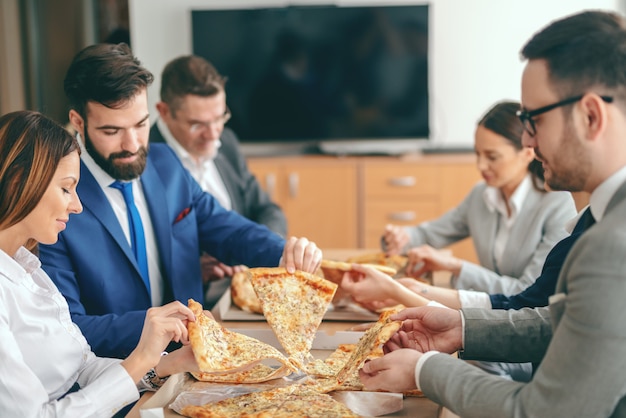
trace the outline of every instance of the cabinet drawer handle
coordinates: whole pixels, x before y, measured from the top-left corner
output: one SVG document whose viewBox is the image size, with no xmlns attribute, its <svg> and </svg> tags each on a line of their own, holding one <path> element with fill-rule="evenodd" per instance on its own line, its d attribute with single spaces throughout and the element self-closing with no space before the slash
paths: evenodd
<svg viewBox="0 0 626 418">
<path fill-rule="evenodd" d="M 416 185 L 416 178 L 413 176 L 406 176 L 402 177 L 394 177 L 389 179 L 389 184 L 393 186 L 404 187 L 411 187 Z"/>
<path fill-rule="evenodd" d="M 296 198 L 298 194 L 299 188 L 299 175 L 296 173 L 290 173 L 288 179 L 290 196 L 293 198 Z"/>
<path fill-rule="evenodd" d="M 266 185 L 266 191 L 270 198 L 271 200 L 272 198 L 273 201 L 276 187 L 276 175 L 272 173 L 266 175 L 265 181 Z"/>
<path fill-rule="evenodd" d="M 406 211 L 402 212 L 393 212 L 388 215 L 388 218 L 393 221 L 398 221 L 405 222 L 412 221 L 416 220 L 417 217 L 415 212 L 413 211 Z"/>
</svg>

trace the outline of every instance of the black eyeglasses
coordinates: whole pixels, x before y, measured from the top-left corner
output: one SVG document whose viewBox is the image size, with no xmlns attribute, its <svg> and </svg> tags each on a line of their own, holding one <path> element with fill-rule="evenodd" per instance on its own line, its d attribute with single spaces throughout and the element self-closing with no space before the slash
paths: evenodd
<svg viewBox="0 0 626 418">
<path fill-rule="evenodd" d="M 518 117 L 528 134 L 533 137 L 536 135 L 536 127 L 533 118 L 539 115 L 547 112 L 559 107 L 565 106 L 576 102 L 582 99 L 585 95 L 580 95 L 571 97 L 555 103 L 530 111 L 521 109 L 516 112 L 517 117 Z M 607 103 L 613 103 L 613 97 L 609 96 L 600 96 L 601 99 Z"/>
</svg>

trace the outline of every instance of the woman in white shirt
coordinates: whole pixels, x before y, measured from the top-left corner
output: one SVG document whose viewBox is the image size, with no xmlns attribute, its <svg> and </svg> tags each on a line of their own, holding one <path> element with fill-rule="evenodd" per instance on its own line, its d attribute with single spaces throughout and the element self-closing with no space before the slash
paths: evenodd
<svg viewBox="0 0 626 418">
<path fill-rule="evenodd" d="M 409 259 L 407 273 L 417 278 L 429 271 L 448 271 L 453 273 L 453 288 L 490 293 L 515 294 L 530 286 L 539 275 L 547 254 L 556 243 L 568 235 L 564 225 L 577 214 L 574 201 L 568 192 L 547 192 L 544 188 L 542 164 L 535 160 L 534 149 L 523 146 L 521 141 L 523 128 L 516 115 L 521 105 L 516 102 L 501 102 L 494 105 L 479 121 L 475 133 L 475 150 L 478 168 L 484 180 L 475 186 L 461 204 L 437 219 L 410 227 L 387 225 L 383 238 L 383 246 L 388 254 L 408 253 Z M 472 239 L 480 265 L 456 258 L 440 249 L 468 237 Z"/>
<path fill-rule="evenodd" d="M 71 320 L 67 303 L 43 270 L 37 257 L 33 255 L 37 242 L 51 244 L 57 241 L 59 233 L 64 230 L 71 214 L 78 214 L 83 210 L 76 191 L 80 173 L 79 146 L 75 139 L 61 127 L 43 115 L 29 111 L 18 111 L 0 117 L 0 342 L 0 417 L 108 417 L 139 398 L 139 388 L 157 385 L 155 378 L 186 370 L 198 370 L 189 345 L 162 358 L 163 351 L 171 340 L 187 343 L 186 322 L 195 320 L 193 314 L 184 304 L 177 302 L 148 310 L 141 337 L 136 349 L 124 360 L 99 358 L 95 356 L 78 328 Z"/>
</svg>

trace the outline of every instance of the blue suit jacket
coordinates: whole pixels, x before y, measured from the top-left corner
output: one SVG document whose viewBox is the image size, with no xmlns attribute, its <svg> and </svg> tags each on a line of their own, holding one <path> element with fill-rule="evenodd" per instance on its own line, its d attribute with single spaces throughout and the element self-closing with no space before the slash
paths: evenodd
<svg viewBox="0 0 626 418">
<path fill-rule="evenodd" d="M 147 309 L 151 306 L 150 296 L 142 280 L 130 246 L 104 193 L 85 165 L 81 161 L 81 178 L 77 189 L 85 211 L 81 215 L 72 217 L 66 230 L 61 233 L 56 245 L 40 245 L 40 257 L 43 267 L 66 298 L 74 321 L 80 328 L 97 356 L 126 357 L 138 343 Z M 164 283 L 164 303 L 175 300 L 186 304 L 189 297 L 202 302 L 203 296 L 199 259 L 201 249 L 230 265 L 244 264 L 250 266 L 277 266 L 284 247 L 284 240 L 263 226 L 250 221 L 233 211 L 227 211 L 209 194 L 204 192 L 183 167 L 171 149 L 166 144 L 153 144 L 150 148 L 146 167 L 141 179 L 156 237 Z"/>
</svg>

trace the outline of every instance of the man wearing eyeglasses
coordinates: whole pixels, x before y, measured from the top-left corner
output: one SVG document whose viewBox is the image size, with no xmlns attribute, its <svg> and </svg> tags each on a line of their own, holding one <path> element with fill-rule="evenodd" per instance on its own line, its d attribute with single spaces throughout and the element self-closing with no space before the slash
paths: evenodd
<svg viewBox="0 0 626 418">
<path fill-rule="evenodd" d="M 264 225 L 281 236 L 285 236 L 287 232 L 286 218 L 281 210 L 262 189 L 253 174 L 249 172 L 244 156 L 240 153 L 238 140 L 234 132 L 225 126 L 232 115 L 226 104 L 225 80 L 208 61 L 199 56 L 190 55 L 179 57 L 169 62 L 163 70 L 160 91 L 161 101 L 156 105 L 160 116 L 150 130 L 150 143 L 165 142 L 172 148 L 184 166 L 204 190 L 212 194 L 224 208 L 233 210 L 253 221 Z M 216 280 L 231 276 L 243 266 L 229 266 L 205 253 L 201 258 L 204 284 L 210 287 L 205 306 L 209 306 L 217 300 L 229 282 Z"/>
<path fill-rule="evenodd" d="M 523 139 L 526 146 L 533 147 L 544 168 L 546 182 L 554 190 L 585 191 L 590 193 L 590 215 L 584 232 L 567 256 L 548 307 L 515 311 L 489 311 L 477 309 L 447 310 L 439 308 L 413 308 L 391 317 L 403 321 L 402 330 L 386 344 L 388 354 L 364 365 L 359 377 L 367 388 L 400 391 L 418 387 L 430 398 L 464 417 L 626 417 L 626 249 L 626 22 L 621 15 L 590 10 L 554 22 L 536 34 L 523 48 L 522 55 L 528 61 L 522 76 L 522 108 L 518 115 L 526 130 Z M 541 363 L 530 383 L 511 382 L 491 376 L 446 354 L 458 350 L 464 359 Z"/>
</svg>

